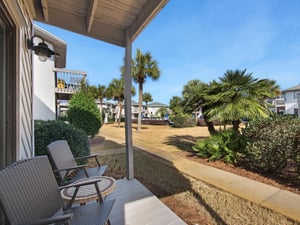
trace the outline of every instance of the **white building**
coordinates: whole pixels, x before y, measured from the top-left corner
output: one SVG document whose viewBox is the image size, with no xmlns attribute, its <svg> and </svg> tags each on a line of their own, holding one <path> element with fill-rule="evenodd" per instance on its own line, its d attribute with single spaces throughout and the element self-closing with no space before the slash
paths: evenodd
<svg viewBox="0 0 300 225">
<path fill-rule="evenodd" d="M 33 87 L 33 119 L 36 120 L 38 119 L 43 120 L 55 120 L 57 116 L 56 115 L 56 110 L 55 79 L 55 75 L 54 68 L 64 68 L 66 64 L 66 42 L 65 42 L 52 34 L 35 25 L 34 28 L 34 35 L 37 35 L 43 38 L 51 49 L 55 48 L 57 52 L 59 48 L 60 57 L 53 57 L 44 62 L 40 61 L 37 55 L 34 55 L 33 64 L 33 72 L 34 76 Z"/>
<path fill-rule="evenodd" d="M 161 116 L 159 112 L 159 111 L 161 108 L 165 108 L 167 113 L 168 114 L 163 116 L 167 116 L 169 113 L 169 109 L 168 105 L 163 104 L 158 102 L 152 102 L 154 103 L 149 103 L 148 106 L 148 110 L 147 110 L 149 114 L 149 117 L 156 116 L 162 117 Z"/>
<path fill-rule="evenodd" d="M 300 85 L 299 85 L 292 87 L 282 91 L 283 95 L 284 93 L 285 107 L 285 114 L 289 114 L 296 115 L 299 117 L 300 117 Z"/>
</svg>

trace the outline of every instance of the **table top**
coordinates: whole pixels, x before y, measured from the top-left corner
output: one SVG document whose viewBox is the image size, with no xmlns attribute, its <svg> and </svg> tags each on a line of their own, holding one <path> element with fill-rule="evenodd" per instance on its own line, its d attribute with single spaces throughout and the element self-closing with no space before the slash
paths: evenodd
<svg viewBox="0 0 300 225">
<path fill-rule="evenodd" d="M 84 178 L 77 181 L 72 184 L 77 184 L 87 180 L 91 181 L 96 180 L 100 180 L 97 184 L 101 193 L 102 197 L 104 197 L 111 193 L 115 188 L 115 179 L 111 177 L 103 176 L 93 176 L 95 177 Z M 74 203 L 84 204 L 85 203 L 89 201 L 95 200 L 99 200 L 97 192 L 94 184 L 90 184 L 92 185 L 87 185 L 80 187 L 78 192 L 73 202 Z M 68 202 L 71 201 L 73 194 L 75 190 L 75 187 L 69 187 L 71 188 L 66 188 L 62 190 L 61 191 L 61 195 L 64 200 Z"/>
</svg>

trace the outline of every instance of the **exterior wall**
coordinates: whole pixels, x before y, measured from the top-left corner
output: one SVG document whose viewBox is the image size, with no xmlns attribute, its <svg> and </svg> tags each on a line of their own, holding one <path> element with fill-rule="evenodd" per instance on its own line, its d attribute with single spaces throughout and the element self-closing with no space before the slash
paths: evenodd
<svg viewBox="0 0 300 225">
<path fill-rule="evenodd" d="M 300 91 L 291 91 L 289 92 L 285 92 L 284 96 L 285 100 L 285 114 L 295 114 L 295 110 L 299 112 L 299 105 L 297 101 L 297 94 L 300 94 Z"/>
<path fill-rule="evenodd" d="M 161 107 L 167 108 L 166 109 L 168 113 L 169 111 L 169 107 L 166 105 L 158 103 L 159 104 L 148 104 L 148 107 L 149 117 L 154 116 L 160 116 L 157 114 L 159 114 L 158 112 Z"/>
<path fill-rule="evenodd" d="M 160 108 L 161 107 L 152 106 L 148 106 L 149 117 L 150 115 L 153 116 L 157 116 L 157 112 Z"/>
<path fill-rule="evenodd" d="M 34 87 L 33 106 L 33 118 L 43 120 L 56 120 L 56 113 L 55 92 L 55 75 L 53 69 L 55 67 L 54 60 L 49 58 L 46 62 L 41 62 L 38 58 L 38 56 L 34 55 L 33 64 Z M 51 44 L 47 42 L 46 44 L 51 48 L 52 48 Z"/>
<path fill-rule="evenodd" d="M 25 5 L 24 1 L 18 0 L 3 0 L 4 3 L 15 25 L 16 29 L 15 38 L 16 36 L 16 54 L 15 65 L 16 77 L 15 94 L 13 102 L 15 101 L 16 107 L 16 111 L 14 115 L 16 123 L 15 126 L 14 137 L 11 137 L 15 140 L 16 146 L 14 150 L 16 152 L 16 158 L 15 160 L 32 157 L 34 154 L 33 131 L 32 108 L 32 97 L 33 99 L 32 90 L 32 61 L 31 52 L 27 48 L 27 39 L 31 37 L 32 31 L 32 25 L 29 13 Z"/>
</svg>

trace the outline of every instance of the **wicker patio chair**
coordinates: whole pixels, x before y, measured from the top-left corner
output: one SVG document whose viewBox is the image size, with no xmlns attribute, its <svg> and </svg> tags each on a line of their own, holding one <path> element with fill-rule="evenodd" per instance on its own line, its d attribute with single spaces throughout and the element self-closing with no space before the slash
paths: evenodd
<svg viewBox="0 0 300 225">
<path fill-rule="evenodd" d="M 60 194 L 60 189 L 58 186 L 48 159 L 46 155 L 18 161 L 0 171 L 0 203 L 6 217 L 8 224 L 15 225 L 36 225 L 49 224 L 92 225 L 101 225 L 110 224 L 109 217 L 115 200 L 92 202 L 83 206 L 71 206 L 66 209 L 64 202 Z"/>
<path fill-rule="evenodd" d="M 60 140 L 50 143 L 47 147 L 48 155 L 50 156 L 54 164 L 55 168 L 55 172 L 58 176 L 60 180 L 61 185 L 79 180 L 79 179 L 92 176 L 100 176 L 104 174 L 107 168 L 107 165 L 101 165 L 98 159 L 96 154 L 91 155 L 77 158 L 74 157 L 66 140 Z M 93 158 L 96 160 L 97 166 L 92 168 L 88 168 L 87 165 L 78 165 L 76 161 L 84 159 Z"/>
</svg>

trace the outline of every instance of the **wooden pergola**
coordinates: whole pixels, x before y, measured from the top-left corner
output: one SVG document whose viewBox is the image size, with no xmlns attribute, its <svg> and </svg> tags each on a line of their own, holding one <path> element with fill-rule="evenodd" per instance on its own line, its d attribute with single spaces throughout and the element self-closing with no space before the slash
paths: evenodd
<svg viewBox="0 0 300 225">
<path fill-rule="evenodd" d="M 131 73 L 132 43 L 135 39 L 150 22 L 168 2 L 168 0 L 58 0 L 28 0 L 28 4 L 34 20 L 58 27 L 80 34 L 103 41 L 125 48 L 125 117 L 126 149 L 127 169 L 126 173 L 127 179 L 134 179 L 132 130 L 131 111 L 131 86 L 132 82 Z"/>
</svg>

